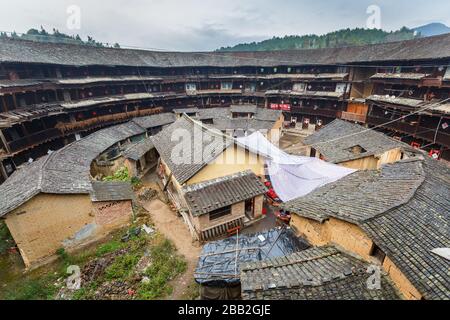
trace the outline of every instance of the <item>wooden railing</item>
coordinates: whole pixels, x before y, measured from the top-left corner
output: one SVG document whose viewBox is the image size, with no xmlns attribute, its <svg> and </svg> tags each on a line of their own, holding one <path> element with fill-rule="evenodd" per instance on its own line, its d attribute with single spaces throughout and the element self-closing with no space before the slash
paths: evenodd
<svg viewBox="0 0 450 320">
<path fill-rule="evenodd" d="M 423 78 L 420 83 L 420 86 L 431 87 L 440 87 L 442 86 L 442 82 L 443 78 L 441 77 L 437 77 L 433 78 Z"/>
<path fill-rule="evenodd" d="M 423 126 L 411 124 L 406 122 L 399 121 L 384 125 L 383 124 L 393 120 L 371 116 L 367 116 L 367 123 L 371 125 L 381 125 L 385 128 L 403 133 L 410 134 L 411 136 L 425 140 L 431 143 L 434 142 L 436 136 L 436 144 L 442 145 L 450 148 L 450 134 L 443 132 L 441 127 L 437 132 L 435 128 L 428 128 Z"/>
<path fill-rule="evenodd" d="M 117 123 L 124 122 L 132 118 L 160 113 L 163 108 L 154 108 L 145 110 L 133 111 L 125 113 L 101 116 L 81 121 L 70 123 L 59 123 L 53 128 L 38 132 L 16 140 L 9 142 L 8 143 L 11 153 L 15 153 L 37 145 L 44 143 L 53 139 L 61 137 L 70 133 L 87 130 L 100 126 Z"/>
<path fill-rule="evenodd" d="M 17 152 L 23 150 L 59 137 L 62 133 L 56 128 L 53 128 L 46 130 L 32 134 L 28 136 L 9 142 L 9 148 L 12 153 Z"/>
<path fill-rule="evenodd" d="M 334 110 L 318 108 L 317 109 L 308 107 L 300 107 L 292 106 L 291 111 L 291 113 L 298 113 L 311 115 L 322 116 L 333 118 L 338 118 L 339 116 L 339 112 L 338 110 Z"/>
<path fill-rule="evenodd" d="M 94 127 L 106 125 L 112 123 L 123 122 L 128 120 L 132 118 L 150 115 L 156 114 L 161 112 L 163 110 L 160 108 L 155 108 L 153 109 L 149 109 L 116 114 L 100 116 L 93 118 L 85 120 L 75 122 L 67 123 L 59 123 L 55 126 L 64 134 L 68 134 L 66 133 L 82 130 L 86 130 L 94 128 Z"/>
</svg>

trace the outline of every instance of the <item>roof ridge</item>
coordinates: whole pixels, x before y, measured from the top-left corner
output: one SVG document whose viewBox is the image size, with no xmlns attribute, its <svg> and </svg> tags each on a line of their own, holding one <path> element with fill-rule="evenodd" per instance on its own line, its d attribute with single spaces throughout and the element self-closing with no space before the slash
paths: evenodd
<svg viewBox="0 0 450 320">
<path fill-rule="evenodd" d="M 426 178 L 426 174 L 423 165 L 423 160 L 417 159 L 405 159 L 408 161 L 400 161 L 396 163 L 410 163 L 417 162 L 420 169 L 420 178 L 416 180 L 417 182 L 414 187 L 408 192 L 404 194 L 408 195 L 399 202 L 388 208 L 382 212 L 373 216 L 373 217 L 368 218 L 361 221 L 363 224 L 370 221 L 385 215 L 398 208 L 410 202 L 414 197 L 417 193 L 419 189 L 423 184 Z"/>
</svg>

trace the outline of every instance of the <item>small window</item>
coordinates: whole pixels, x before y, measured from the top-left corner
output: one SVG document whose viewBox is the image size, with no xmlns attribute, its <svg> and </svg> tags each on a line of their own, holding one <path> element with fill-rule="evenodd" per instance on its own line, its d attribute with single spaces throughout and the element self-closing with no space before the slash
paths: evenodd
<svg viewBox="0 0 450 320">
<path fill-rule="evenodd" d="M 348 149 L 348 150 L 354 154 L 360 154 L 365 153 L 368 151 L 359 145 L 355 145 L 357 146 L 354 146 Z"/>
<path fill-rule="evenodd" d="M 378 246 L 374 244 L 371 250 L 370 256 L 374 257 L 381 263 L 383 263 L 385 259 L 386 255 Z"/>
<path fill-rule="evenodd" d="M 233 88 L 233 83 L 229 82 L 222 82 L 221 85 L 221 90 L 232 90 Z"/>
<path fill-rule="evenodd" d="M 213 119 L 204 119 L 200 121 L 204 124 L 210 124 L 210 125 L 214 124 L 214 123 Z"/>
<path fill-rule="evenodd" d="M 213 211 L 209 213 L 210 220 L 216 220 L 228 215 L 230 215 L 232 214 L 231 210 L 231 206 L 227 206 Z"/>
</svg>

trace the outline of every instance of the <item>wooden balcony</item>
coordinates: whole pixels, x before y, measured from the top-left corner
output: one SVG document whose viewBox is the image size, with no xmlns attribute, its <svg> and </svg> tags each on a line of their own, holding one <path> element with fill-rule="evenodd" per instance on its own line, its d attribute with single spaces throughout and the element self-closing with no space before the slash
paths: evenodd
<svg viewBox="0 0 450 320">
<path fill-rule="evenodd" d="M 160 108 L 154 108 L 145 110 L 133 111 L 125 113 L 101 116 L 81 121 L 70 123 L 59 123 L 53 128 L 32 134 L 28 136 L 9 142 L 8 145 L 11 153 L 17 153 L 52 140 L 69 134 L 92 129 L 112 124 L 124 122 L 136 117 L 145 116 L 158 113 L 163 109 Z"/>
<path fill-rule="evenodd" d="M 350 121 L 362 123 L 366 123 L 367 117 L 367 115 L 363 114 L 352 113 L 350 112 L 343 112 L 345 111 L 341 112 L 341 119 Z"/>
<path fill-rule="evenodd" d="M 291 109 L 291 113 L 297 113 L 309 115 L 322 116 L 332 118 L 338 118 L 340 113 L 338 110 L 334 110 L 318 108 L 312 108 L 308 107 L 308 108 L 304 107 L 300 107 L 292 106 Z"/>
<path fill-rule="evenodd" d="M 231 94 L 242 94 L 243 90 L 241 89 L 232 89 L 228 90 L 216 89 L 208 89 L 206 90 L 192 90 L 186 91 L 186 94 L 189 96 L 193 96 L 215 94 L 221 95 L 222 94 L 226 95 Z"/>
<path fill-rule="evenodd" d="M 422 78 L 419 86 L 424 87 L 441 87 L 443 78 L 441 77 L 435 77 L 431 78 Z"/>
<path fill-rule="evenodd" d="M 136 117 L 140 117 L 155 114 L 161 112 L 162 108 L 156 108 L 152 109 L 148 109 L 144 110 L 132 111 L 124 113 L 120 113 L 108 115 L 100 116 L 93 118 L 75 122 L 67 123 L 58 123 L 56 126 L 61 133 L 66 134 L 86 130 L 92 129 L 98 127 L 116 123 L 124 122 L 128 120 Z"/>
<path fill-rule="evenodd" d="M 436 128 L 428 128 L 423 126 L 411 124 L 407 122 L 398 121 L 387 125 L 383 125 L 384 124 L 392 120 L 386 118 L 382 118 L 369 116 L 367 118 L 367 123 L 371 125 L 381 125 L 385 128 L 391 130 L 411 135 L 413 137 L 421 139 L 433 143 L 436 135 L 436 144 L 445 146 L 450 148 L 450 134 L 443 132 L 441 128 L 436 134 Z"/>
<path fill-rule="evenodd" d="M 17 140 L 12 141 L 8 143 L 11 153 L 16 153 L 49 141 L 57 138 L 61 136 L 61 131 L 56 128 L 52 128 L 39 132 L 35 133 Z"/>
</svg>

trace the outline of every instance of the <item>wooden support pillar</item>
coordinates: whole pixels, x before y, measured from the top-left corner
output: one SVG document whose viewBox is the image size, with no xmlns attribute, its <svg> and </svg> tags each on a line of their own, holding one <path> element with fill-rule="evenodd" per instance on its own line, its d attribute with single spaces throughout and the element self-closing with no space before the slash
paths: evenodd
<svg viewBox="0 0 450 320">
<path fill-rule="evenodd" d="M 0 139 L 6 150 L 10 155 L 11 151 L 9 147 L 9 145 L 3 134 L 2 130 L 0 130 Z"/>
<path fill-rule="evenodd" d="M 8 176 L 6 172 L 6 169 L 4 168 L 3 161 L 0 161 L 0 174 L 3 178 L 5 181 L 8 177 Z"/>
<path fill-rule="evenodd" d="M 2 97 L 2 101 L 4 106 L 5 111 L 4 109 L 5 112 L 9 111 L 8 104 L 7 105 L 7 100 L 4 95 L 0 96 Z"/>
<path fill-rule="evenodd" d="M 14 107 L 14 109 L 17 109 L 18 107 L 16 96 L 15 94 L 12 94 L 13 101 Z"/>
</svg>

